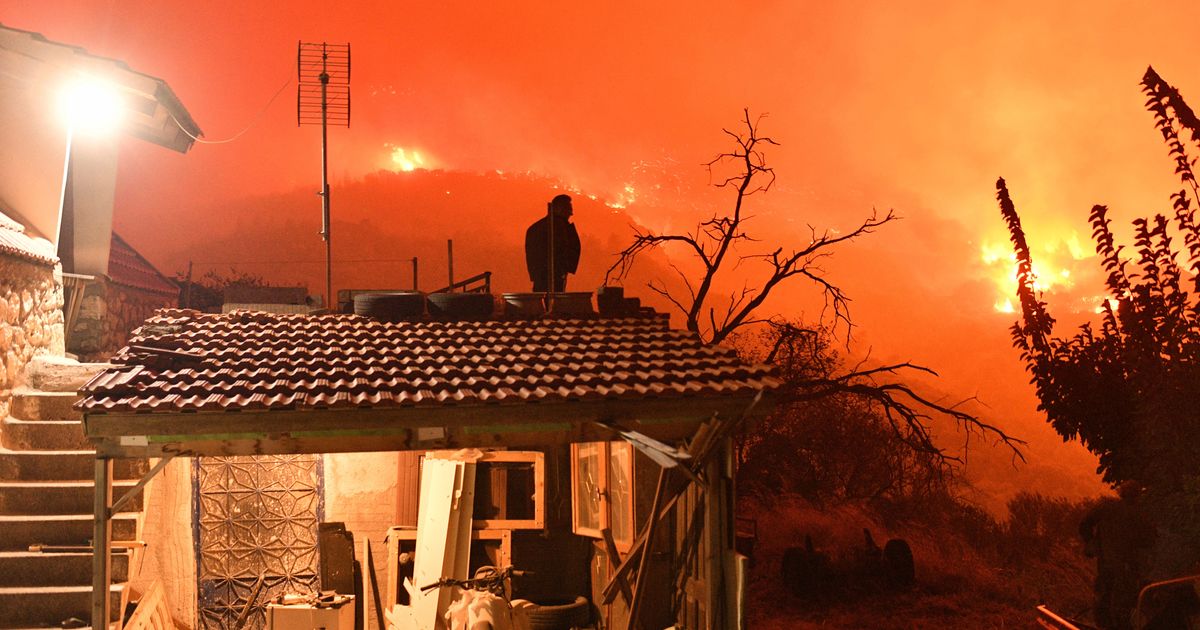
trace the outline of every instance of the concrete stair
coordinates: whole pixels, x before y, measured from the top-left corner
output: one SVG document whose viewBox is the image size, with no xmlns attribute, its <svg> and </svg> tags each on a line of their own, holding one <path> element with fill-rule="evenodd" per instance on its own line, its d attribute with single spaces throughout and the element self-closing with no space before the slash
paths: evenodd
<svg viewBox="0 0 1200 630">
<path fill-rule="evenodd" d="M 0 587 L 0 628 L 60 627 L 61 621 L 75 617 L 88 623 L 90 616 L 92 587 L 84 586 Z M 110 618 L 116 619 L 120 610 L 121 595 L 124 589 L 124 584 L 111 586 L 110 607 Z"/>
<path fill-rule="evenodd" d="M 60 623 L 73 617 L 90 624 L 92 552 L 31 552 L 30 545 L 88 547 L 93 536 L 94 453 L 84 435 L 81 414 L 71 407 L 78 399 L 77 390 L 105 364 L 81 364 L 63 359 L 40 357 L 30 364 L 26 374 L 29 387 L 14 390 L 8 418 L 0 419 L 0 629 L 60 627 Z M 114 467 L 113 499 L 121 497 L 149 468 L 145 460 L 115 460 Z M 140 494 L 111 521 L 114 541 L 131 541 L 137 537 L 138 514 L 143 504 Z M 130 552 L 120 550 L 113 552 L 111 618 L 118 618 L 122 592 L 130 570 Z"/>
<path fill-rule="evenodd" d="M 26 585 L 31 586 L 68 586 L 90 584 L 92 571 L 92 554 L 85 552 L 63 553 L 49 553 L 22 551 L 0 552 L 0 588 Z M 128 580 L 129 554 L 125 552 L 112 553 L 112 574 L 114 583 Z"/>
</svg>

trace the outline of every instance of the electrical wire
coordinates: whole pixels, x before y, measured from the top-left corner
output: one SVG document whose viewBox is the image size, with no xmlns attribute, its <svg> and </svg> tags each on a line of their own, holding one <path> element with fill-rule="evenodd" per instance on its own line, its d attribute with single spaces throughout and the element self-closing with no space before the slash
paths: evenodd
<svg viewBox="0 0 1200 630">
<path fill-rule="evenodd" d="M 245 265 L 268 264 L 314 264 L 319 263 L 323 264 L 327 261 L 323 260 L 288 260 L 266 261 L 222 261 L 218 262 L 204 261 L 193 261 L 193 265 L 207 265 L 211 266 L 220 265 Z M 413 259 L 411 258 L 391 259 L 355 259 L 335 260 L 334 263 L 365 263 L 396 262 L 411 263 Z"/>
<path fill-rule="evenodd" d="M 293 79 L 289 78 L 280 87 L 261 110 L 257 113 L 248 125 L 232 137 L 220 140 L 204 140 L 188 131 L 181 122 L 177 119 L 173 113 L 169 113 L 172 119 L 182 132 L 196 142 L 203 144 L 225 144 L 233 142 L 239 138 L 260 122 L 263 116 L 269 108 L 284 90 L 292 84 Z"/>
</svg>

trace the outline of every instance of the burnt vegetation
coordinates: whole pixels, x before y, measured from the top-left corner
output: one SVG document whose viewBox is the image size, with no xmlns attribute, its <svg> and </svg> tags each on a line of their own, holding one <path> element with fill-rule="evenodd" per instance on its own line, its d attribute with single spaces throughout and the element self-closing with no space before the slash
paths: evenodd
<svg viewBox="0 0 1200 630">
<path fill-rule="evenodd" d="M 910 362 L 886 364 L 850 357 L 850 297 L 823 271 L 822 262 L 849 244 L 900 218 L 893 212 L 869 214 L 848 231 L 810 229 L 808 243 L 795 247 L 766 244 L 753 235 L 749 203 L 776 182 L 764 151 L 779 144 L 760 132 L 760 120 L 745 112 L 737 131 L 724 130 L 733 147 L 707 164 L 715 186 L 732 192 L 732 202 L 685 233 L 661 233 L 640 227 L 608 272 L 610 278 L 623 278 L 638 257 L 659 247 L 674 255 L 675 282 L 653 281 L 649 288 L 668 301 L 700 340 L 734 346 L 749 360 L 771 364 L 784 383 L 776 393 L 776 412 L 734 436 L 733 451 L 738 473 L 739 514 L 758 519 L 748 621 L 755 628 L 795 628 L 802 621 L 837 627 L 905 627 L 952 624 L 967 619 L 982 627 L 1027 624 L 1034 605 L 1055 600 L 1083 610 L 1089 601 L 1090 575 L 1076 531 L 1088 504 L 1022 493 L 1010 502 L 1008 518 L 998 518 L 965 499 L 969 489 L 958 473 L 961 459 L 946 447 L 946 427 L 956 427 L 969 439 L 982 438 L 1011 450 L 1014 461 L 1022 460 L 1022 441 L 971 413 L 969 404 L 949 402 L 912 384 L 915 378 L 937 377 L 933 369 Z M 824 297 L 826 308 L 819 321 L 809 322 L 762 314 L 771 293 L 786 283 L 805 283 Z"/>
<path fill-rule="evenodd" d="M 1021 320 L 1012 327 L 1014 345 L 1019 349 L 1050 425 L 1066 440 L 1078 440 L 1099 458 L 1099 471 L 1109 483 L 1133 482 L 1146 489 L 1145 503 L 1161 534 L 1152 561 L 1154 574 L 1169 577 L 1194 568 L 1200 556 L 1200 477 L 1195 458 L 1200 449 L 1200 311 L 1200 230 L 1195 216 L 1200 195 L 1191 154 L 1200 144 L 1200 122 L 1177 90 L 1149 68 L 1141 81 L 1147 107 L 1165 143 L 1182 187 L 1170 195 L 1172 212 L 1133 219 L 1131 247 L 1118 243 L 1106 205 L 1094 205 L 1089 216 L 1096 250 L 1104 272 L 1107 295 L 1100 305 L 1099 322 L 1085 324 L 1071 336 L 1055 336 L 1055 318 L 1034 287 L 1033 261 L 1015 204 L 1003 179 L 997 182 L 997 198 L 1017 256 Z"/>
<path fill-rule="evenodd" d="M 935 417 L 949 420 L 969 436 L 982 435 L 1008 446 L 1019 459 L 1021 440 L 955 405 L 924 395 L 903 381 L 909 375 L 937 376 L 931 368 L 908 362 L 880 365 L 861 363 L 847 369 L 830 348 L 833 335 L 843 330 L 848 344 L 853 325 L 849 297 L 825 272 L 821 264 L 840 248 L 900 218 L 891 210 L 883 214 L 873 211 L 848 231 L 811 228 L 809 242 L 798 246 L 766 245 L 749 231 L 753 216 L 748 206 L 755 196 L 769 192 L 777 178 L 765 151 L 780 144 L 760 131 L 761 117 L 755 118 L 745 109 L 738 130 L 723 130 L 733 147 L 705 164 L 715 187 L 733 192 L 728 209 L 715 212 L 687 233 L 662 233 L 636 226 L 632 243 L 621 251 L 608 273 L 610 278 L 624 278 L 639 256 L 654 248 L 669 248 L 685 265 L 672 263 L 678 282 L 675 288 L 660 280 L 650 282 L 648 288 L 668 301 L 684 319 L 687 328 L 708 344 L 732 343 L 743 348 L 751 358 L 776 366 L 786 382 L 778 396 L 779 413 L 742 441 L 743 466 L 759 464 L 749 461 L 769 443 L 800 447 L 792 438 L 796 423 L 819 425 L 834 432 L 841 413 L 870 419 L 860 437 L 874 436 L 901 451 L 899 466 L 924 468 L 924 475 L 941 473 L 961 460 L 936 442 L 930 423 Z M 775 289 L 789 282 L 806 282 L 825 297 L 826 313 L 815 324 L 762 315 L 764 305 Z M 821 419 L 799 419 L 806 409 L 828 409 Z M 741 287 L 726 294 L 720 289 L 732 283 Z M 887 488 L 869 491 L 865 487 L 848 492 L 885 492 Z M 922 484 L 911 476 L 900 484 Z M 792 470 L 779 473 L 790 477 L 801 472 Z M 810 405 L 821 400 L 825 407 Z"/>
</svg>

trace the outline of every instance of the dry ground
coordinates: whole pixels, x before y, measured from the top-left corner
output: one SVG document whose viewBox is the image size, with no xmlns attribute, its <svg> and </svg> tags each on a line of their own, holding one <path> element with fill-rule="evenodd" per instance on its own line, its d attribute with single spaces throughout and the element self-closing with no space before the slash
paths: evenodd
<svg viewBox="0 0 1200 630">
<path fill-rule="evenodd" d="M 786 502 L 772 506 L 743 505 L 743 513 L 754 513 L 759 523 L 759 540 L 749 586 L 748 626 L 756 630 L 826 628 L 1035 628 L 1033 610 L 1038 603 L 1046 603 L 1056 610 L 1071 615 L 1086 613 L 1090 607 L 1093 566 L 1074 539 L 1008 544 L 1002 540 L 973 542 L 950 526 L 933 526 L 913 521 L 887 527 L 865 507 L 843 507 L 821 511 L 797 502 Z M 880 546 L 889 538 L 905 538 L 913 548 L 916 567 L 916 585 L 900 593 L 861 586 L 861 580 L 842 580 L 828 593 L 818 598 L 802 598 L 793 594 L 780 580 L 781 560 L 786 548 L 803 544 L 805 533 L 812 536 L 816 548 L 828 554 L 836 567 L 852 566 L 855 552 L 863 547 L 862 527 L 869 527 Z"/>
</svg>

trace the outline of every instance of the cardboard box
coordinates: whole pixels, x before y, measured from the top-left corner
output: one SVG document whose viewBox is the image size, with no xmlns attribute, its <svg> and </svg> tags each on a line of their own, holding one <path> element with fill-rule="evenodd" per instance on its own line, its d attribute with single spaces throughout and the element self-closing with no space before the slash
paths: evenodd
<svg viewBox="0 0 1200 630">
<path fill-rule="evenodd" d="M 267 630 L 355 630 L 355 601 L 352 595 L 349 600 L 336 607 L 318 608 L 308 603 L 285 605 L 273 603 L 268 604 L 266 611 Z"/>
</svg>

